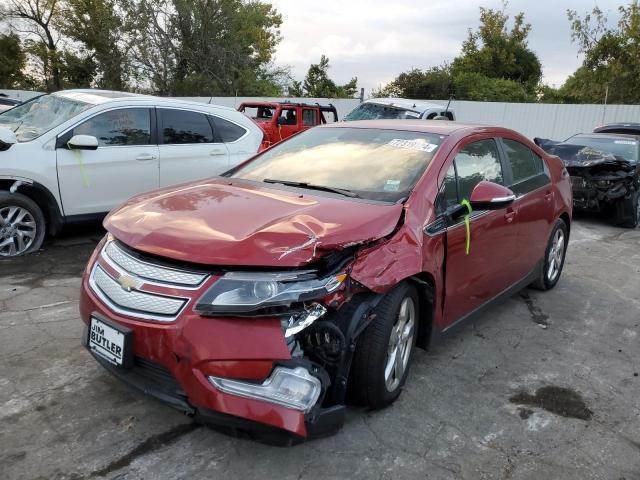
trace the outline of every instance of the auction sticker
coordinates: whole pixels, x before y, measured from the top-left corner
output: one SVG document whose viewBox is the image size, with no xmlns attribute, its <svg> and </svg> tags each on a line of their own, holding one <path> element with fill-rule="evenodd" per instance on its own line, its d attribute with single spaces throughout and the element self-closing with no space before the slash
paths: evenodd
<svg viewBox="0 0 640 480">
<path fill-rule="evenodd" d="M 409 140 L 403 139 L 394 139 L 390 141 L 389 140 L 388 145 L 393 147 L 398 148 L 417 151 L 423 151 L 429 153 L 431 153 L 437 149 L 438 145 L 430 143 L 423 139 L 413 139 Z"/>
</svg>

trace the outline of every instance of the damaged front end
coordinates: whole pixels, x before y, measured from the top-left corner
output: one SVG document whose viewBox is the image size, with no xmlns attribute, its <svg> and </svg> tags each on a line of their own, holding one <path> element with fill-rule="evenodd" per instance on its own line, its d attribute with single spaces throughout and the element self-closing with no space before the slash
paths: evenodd
<svg viewBox="0 0 640 480">
<path fill-rule="evenodd" d="M 640 188 L 640 182 L 636 166 L 624 158 L 600 151 L 588 146 L 569 144 L 548 140 L 536 139 L 536 143 L 547 152 L 561 158 L 570 176 L 572 187 L 574 208 L 593 211 L 602 211 L 624 200 L 632 197 Z"/>
<path fill-rule="evenodd" d="M 357 338 L 374 317 L 374 309 L 381 297 L 350 278 L 350 273 L 360 245 L 353 245 L 327 252 L 303 270 L 268 272 L 229 272 L 220 277 L 198 301 L 194 309 L 202 317 L 279 318 L 283 337 L 291 359 L 274 361 L 274 367 L 269 377 L 259 383 L 219 377 L 208 377 L 212 384 L 225 393 L 270 403 L 303 412 L 305 420 L 306 438 L 315 438 L 336 433 L 343 425 L 348 377 Z M 254 438 L 274 443 L 302 441 L 294 436 L 261 435 L 247 425 Z M 220 425 L 219 418 L 209 423 Z"/>
</svg>

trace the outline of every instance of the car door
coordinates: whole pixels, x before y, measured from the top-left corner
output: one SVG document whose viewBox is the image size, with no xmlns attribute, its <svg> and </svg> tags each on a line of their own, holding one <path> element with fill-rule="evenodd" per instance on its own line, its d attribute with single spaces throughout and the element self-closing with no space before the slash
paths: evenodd
<svg viewBox="0 0 640 480">
<path fill-rule="evenodd" d="M 153 134 L 155 118 L 153 110 L 147 107 L 124 107 L 101 112 L 90 118 L 83 121 L 58 137 L 56 144 L 56 156 L 60 193 L 64 211 L 66 216 L 105 213 L 134 195 L 159 188 L 158 159 L 158 148 Z M 95 150 L 69 150 L 67 142 L 75 135 L 89 135 L 97 138 L 99 147 Z"/>
<path fill-rule="evenodd" d="M 467 234 L 463 216 L 449 220 L 446 229 L 445 292 L 444 319 L 445 325 L 449 326 L 488 301 L 510 286 L 516 276 L 513 271 L 513 267 L 517 234 L 516 213 L 511 207 L 490 211 L 473 211 L 469 218 L 470 230 L 470 251 L 466 253 Z M 460 144 L 453 152 L 453 159 L 449 158 L 438 201 L 440 213 L 446 212 L 447 207 L 458 204 L 465 199 L 469 199 L 472 190 L 482 179 L 504 185 L 504 174 L 497 141 L 491 137 Z"/>
<path fill-rule="evenodd" d="M 158 107 L 160 171 L 160 185 L 163 187 L 185 182 L 206 178 L 220 174 L 229 169 L 229 153 L 226 145 L 215 137 L 213 127 L 207 115 L 202 112 L 176 108 Z"/>
<path fill-rule="evenodd" d="M 254 141 L 250 138 L 249 131 L 244 127 L 228 119 L 215 115 L 208 116 L 214 126 L 214 132 L 217 137 L 225 146 L 228 152 L 229 156 L 228 168 L 233 167 L 246 160 L 257 153 Z"/>
<path fill-rule="evenodd" d="M 280 112 L 280 116 L 278 117 L 278 121 L 279 137 L 283 140 L 296 133 L 299 129 L 298 109 L 294 107 L 283 107 Z"/>
<path fill-rule="evenodd" d="M 517 195 L 512 207 L 518 210 L 518 238 L 517 242 L 520 251 L 516 258 L 517 270 L 522 278 L 533 270 L 537 262 L 543 259 L 554 217 L 554 198 L 549 171 L 545 166 L 543 159 L 527 146 L 514 139 L 503 138 L 499 140 L 506 160 L 507 180 L 507 186 Z"/>
</svg>

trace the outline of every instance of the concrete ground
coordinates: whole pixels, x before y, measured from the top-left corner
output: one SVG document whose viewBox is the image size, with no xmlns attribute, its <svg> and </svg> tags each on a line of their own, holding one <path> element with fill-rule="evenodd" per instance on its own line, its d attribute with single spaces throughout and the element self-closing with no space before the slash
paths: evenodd
<svg viewBox="0 0 640 480">
<path fill-rule="evenodd" d="M 498 306 L 430 352 L 416 351 L 408 382 L 398 402 L 382 411 L 349 410 L 344 428 L 337 435 L 290 448 L 271 447 L 226 436 L 190 423 L 188 418 L 123 386 L 102 369 L 79 344 L 82 327 L 77 310 L 78 287 L 85 262 L 101 234 L 99 230 L 68 233 L 32 257 L 0 262 L 0 477 L 6 479 L 108 479 L 292 478 L 567 479 L 640 479 L 640 230 L 630 231 L 609 226 L 596 219 L 578 219 L 574 225 L 564 275 L 556 289 L 548 293 L 526 290 Z"/>
</svg>

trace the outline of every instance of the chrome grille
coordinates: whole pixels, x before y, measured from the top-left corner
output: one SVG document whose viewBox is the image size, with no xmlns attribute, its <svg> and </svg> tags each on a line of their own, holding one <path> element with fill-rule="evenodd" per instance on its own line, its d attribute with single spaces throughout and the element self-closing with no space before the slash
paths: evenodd
<svg viewBox="0 0 640 480">
<path fill-rule="evenodd" d="M 145 279 L 164 284 L 170 284 L 183 287 L 197 287 L 207 278 L 206 274 L 185 271 L 163 266 L 156 265 L 140 260 L 131 255 L 118 246 L 116 242 L 111 241 L 106 246 L 103 252 L 103 258 L 114 266 L 140 278 Z"/>
<path fill-rule="evenodd" d="M 164 321 L 172 321 L 187 302 L 186 299 L 163 296 L 132 289 L 128 290 L 123 289 L 119 282 L 96 264 L 92 273 L 90 281 L 92 288 L 110 308 L 117 312 L 142 318 L 149 318 Z"/>
</svg>

